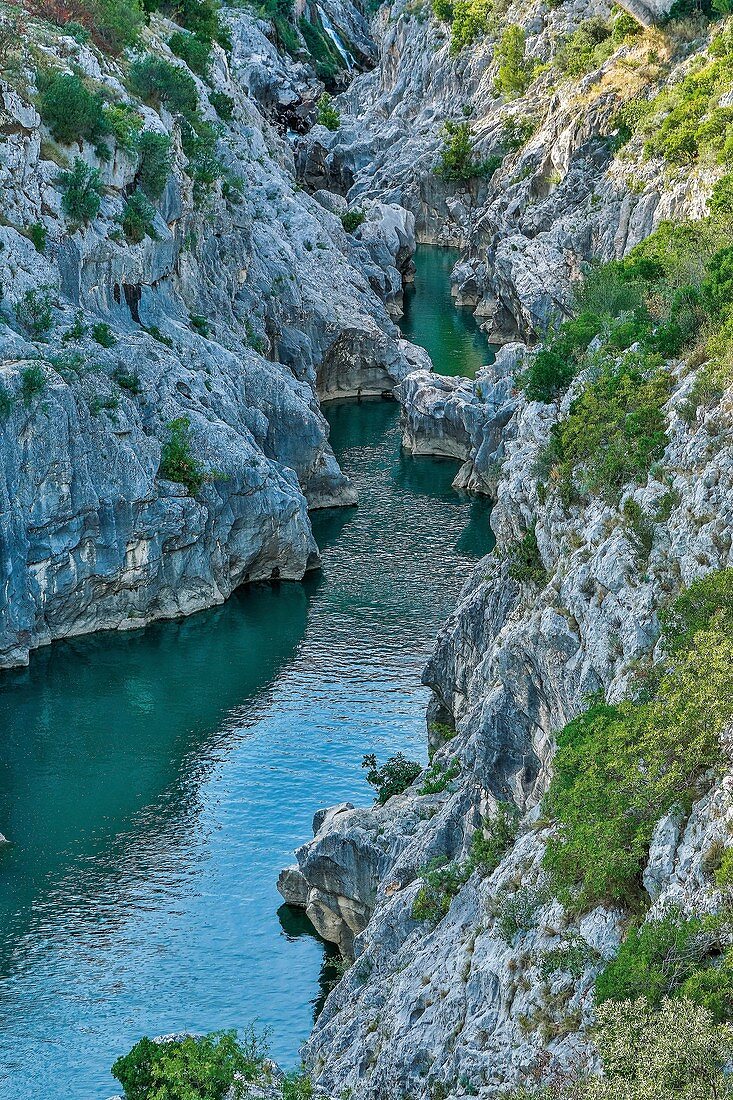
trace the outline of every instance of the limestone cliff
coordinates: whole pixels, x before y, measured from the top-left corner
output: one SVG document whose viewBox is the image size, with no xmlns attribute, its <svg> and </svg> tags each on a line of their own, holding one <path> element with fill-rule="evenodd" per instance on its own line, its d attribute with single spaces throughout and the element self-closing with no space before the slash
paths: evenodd
<svg viewBox="0 0 733 1100">
<path fill-rule="evenodd" d="M 127 628 L 220 602 L 240 583 L 273 577 L 298 578 L 319 563 L 307 508 L 353 503 L 355 494 L 333 458 L 318 397 L 388 392 L 417 362 L 387 314 L 401 294 L 401 266 L 415 245 L 408 213 L 375 203 L 370 213 L 371 243 L 355 241 L 332 211 L 297 187 L 290 148 L 277 128 L 283 111 L 316 95 L 320 86 L 310 66 L 285 62 L 266 34 L 269 25 L 240 9 L 229 17 L 230 52 L 215 45 L 208 80 L 192 75 L 166 44 L 176 25 L 154 14 L 137 56 L 160 58 L 195 89 L 197 125 L 217 143 L 199 164 L 180 112 L 153 92 L 146 103 L 130 87 L 130 56 L 109 57 L 84 38 L 37 19 L 22 20 L 23 46 L 10 51 L 0 85 L 2 224 L 0 228 L 0 380 L 2 388 L 0 507 L 0 666 L 26 662 L 30 650 L 55 638 L 102 628 Z M 38 112 L 40 82 L 65 74 L 103 106 L 104 136 L 71 138 L 56 121 L 57 138 Z M 168 140 L 171 154 L 155 197 L 141 199 L 140 133 Z M 179 483 L 160 455 L 171 439 L 171 423 L 195 468 L 196 491 Z M 71 172 L 98 196 L 94 216 L 75 219 L 65 196 Z M 124 222 L 133 195 L 151 220 L 142 227 Z M 354 9 L 343 8 L 355 34 L 366 24 Z"/>
</svg>

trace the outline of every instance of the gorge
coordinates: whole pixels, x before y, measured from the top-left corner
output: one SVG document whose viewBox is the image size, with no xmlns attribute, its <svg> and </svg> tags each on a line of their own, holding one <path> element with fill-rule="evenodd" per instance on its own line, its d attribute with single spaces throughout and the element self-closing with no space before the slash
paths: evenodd
<svg viewBox="0 0 733 1100">
<path fill-rule="evenodd" d="M 0 446 L 0 703 L 4 736 L 0 765 L 0 1097 L 148 1100 L 388 1100 L 709 1100 L 731 1094 L 733 991 L 733 610 L 731 413 L 733 316 L 733 27 L 727 1 L 613 7 L 602 0 L 403 0 L 368 9 L 350 0 L 218 5 L 215 0 L 31 0 L 0 10 Z M 248 1032 L 268 1028 L 271 1057 L 292 1075 L 283 1078 Z"/>
</svg>

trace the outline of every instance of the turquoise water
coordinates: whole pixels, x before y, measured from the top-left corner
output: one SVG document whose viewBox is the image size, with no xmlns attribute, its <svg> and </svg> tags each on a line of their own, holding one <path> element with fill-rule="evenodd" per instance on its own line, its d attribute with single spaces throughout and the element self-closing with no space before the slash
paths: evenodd
<svg viewBox="0 0 733 1100">
<path fill-rule="evenodd" d="M 108 1066 L 142 1034 L 243 1027 L 255 1019 L 270 1030 L 274 1057 L 293 1065 L 329 973 L 323 947 L 295 913 L 279 910 L 276 875 L 309 831 L 314 809 L 344 799 L 369 800 L 359 761 L 367 751 L 384 758 L 397 750 L 424 761 L 426 692 L 419 675 L 438 628 L 451 609 L 472 561 L 490 548 L 487 504 L 461 498 L 450 489 L 455 463 L 401 454 L 396 404 L 374 401 L 328 406 L 335 452 L 361 492 L 359 508 L 315 514 L 314 529 L 323 553 L 323 572 L 300 584 L 253 588 L 236 594 L 221 608 L 130 634 L 107 634 L 60 643 L 33 655 L 30 667 L 0 677 L 0 829 L 14 844 L 0 853 L 0 1098 L 12 1100 L 102 1100 L 116 1090 Z"/>
<path fill-rule="evenodd" d="M 480 367 L 493 361 L 494 353 L 484 333 L 480 332 L 470 308 L 455 308 L 450 291 L 450 274 L 460 255 L 457 249 L 418 245 L 415 256 L 416 276 L 414 285 L 405 289 L 404 297 L 404 316 L 399 324 L 408 339 L 424 347 L 430 354 L 437 372 L 443 375 L 474 377 Z"/>
</svg>

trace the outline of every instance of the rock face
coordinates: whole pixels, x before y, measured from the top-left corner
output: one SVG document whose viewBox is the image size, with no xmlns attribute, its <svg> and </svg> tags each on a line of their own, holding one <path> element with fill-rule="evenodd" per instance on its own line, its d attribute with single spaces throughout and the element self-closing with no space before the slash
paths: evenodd
<svg viewBox="0 0 733 1100">
<path fill-rule="evenodd" d="M 414 247 L 414 219 L 394 205 L 375 207 L 364 241 L 345 233 L 339 217 L 296 187 L 290 150 L 267 120 L 288 102 L 318 90 L 309 67 L 286 65 L 253 17 L 239 11 L 231 17 L 232 55 L 215 48 L 210 86 L 197 80 L 200 112 L 224 130 L 218 146 L 222 177 L 202 199 L 180 142 L 180 124 L 163 108 L 157 111 L 131 97 L 120 81 L 120 67 L 89 45 L 29 25 L 28 37 L 38 36 L 50 66 L 93 78 L 111 99 L 138 114 L 145 128 L 172 139 L 172 165 L 149 231 L 138 242 L 126 240 L 118 222 L 138 178 L 137 156 L 111 142 L 110 156 L 101 158 L 89 142 L 72 149 L 54 142 L 24 90 L 0 79 L 4 224 L 0 229 L 2 436 L 0 487 L 0 667 L 26 662 L 31 649 L 59 637 L 104 628 L 128 628 L 218 603 L 242 582 L 278 577 L 297 579 L 319 563 L 307 509 L 354 503 L 356 495 L 332 455 L 318 398 L 390 391 L 420 360 L 389 319 Z M 71 165 L 79 152 L 105 184 L 99 213 L 87 226 L 75 227 L 64 206 L 58 163 Z M 174 467 L 164 459 L 172 422 L 183 419 L 182 434 L 203 485 L 192 493 L 172 479 Z M 171 59 L 165 40 L 171 25 L 155 16 L 145 48 Z M 231 101 L 230 120 L 218 123 L 209 97 L 215 92 Z M 46 239 L 39 252 L 28 237 L 34 224 Z"/>
<path fill-rule="evenodd" d="M 403 422 L 403 447 L 412 454 L 432 454 L 461 459 L 462 466 L 454 481 L 454 487 L 477 492 L 491 493 L 495 489 L 499 463 L 503 455 L 504 430 L 510 421 L 518 403 L 513 391 L 513 380 L 519 364 L 523 361 L 524 345 L 514 344 L 501 347 L 493 364 L 481 369 L 474 380 L 434 375 L 424 371 L 412 372 L 397 388 L 396 395 L 402 406 Z"/>
</svg>

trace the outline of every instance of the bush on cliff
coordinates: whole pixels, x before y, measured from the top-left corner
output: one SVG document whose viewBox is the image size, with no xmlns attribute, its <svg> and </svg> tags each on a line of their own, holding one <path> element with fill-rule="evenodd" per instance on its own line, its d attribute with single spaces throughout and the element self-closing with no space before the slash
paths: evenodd
<svg viewBox="0 0 733 1100">
<path fill-rule="evenodd" d="M 617 955 L 597 976 L 595 986 L 596 1002 L 632 1000 L 643 995 L 656 1008 L 667 995 L 683 996 L 706 1007 L 718 1023 L 733 1017 L 733 949 L 724 950 L 724 944 L 730 934 L 730 917 L 726 914 L 686 917 L 679 909 L 671 909 L 660 918 L 631 928 Z"/>
<path fill-rule="evenodd" d="M 526 59 L 526 38 L 524 30 L 516 25 L 510 25 L 504 31 L 495 49 L 495 59 L 498 63 L 498 71 L 494 83 L 494 88 L 497 94 L 510 98 L 523 94 L 531 82 L 534 71 L 534 64 Z"/>
<path fill-rule="evenodd" d="M 384 765 L 378 768 L 375 754 L 365 754 L 361 766 L 367 770 L 366 781 L 377 791 L 376 802 L 383 805 L 393 795 L 403 793 L 413 782 L 423 769 L 417 762 L 407 760 L 401 752 L 386 761 Z"/>
<path fill-rule="evenodd" d="M 544 862 L 556 890 L 567 902 L 581 909 L 600 903 L 639 905 L 642 899 L 642 875 L 655 823 L 676 805 L 687 811 L 721 769 L 720 736 L 733 718 L 733 619 L 730 614 L 731 571 L 725 570 L 697 582 L 672 605 L 663 626 L 663 639 L 669 639 L 671 657 L 651 680 L 650 697 L 646 702 L 596 703 L 558 734 L 553 778 L 545 802 L 546 811 L 558 822 L 558 830 L 548 843 Z"/>
<path fill-rule="evenodd" d="M 58 142 L 68 145 L 84 140 L 99 146 L 101 138 L 110 131 L 103 108 L 103 99 L 99 93 L 92 92 L 77 75 L 65 73 L 52 74 L 39 72 L 38 81 L 40 95 L 38 107 L 43 121 Z"/>
<path fill-rule="evenodd" d="M 251 1029 L 241 1040 L 234 1031 L 217 1032 L 198 1037 L 192 1036 L 157 1042 L 144 1037 L 124 1056 L 118 1059 L 112 1067 L 112 1075 L 123 1085 L 125 1100 L 223 1100 L 235 1082 L 235 1076 L 242 1079 L 242 1095 L 245 1082 L 260 1083 L 268 1081 L 267 1049 Z"/>
<path fill-rule="evenodd" d="M 100 171 L 88 165 L 80 158 L 76 158 L 71 170 L 60 174 L 56 181 L 62 191 L 62 209 L 73 225 L 85 225 L 95 218 L 100 209 L 103 184 Z"/>
<path fill-rule="evenodd" d="M 443 143 L 438 164 L 434 172 L 446 181 L 459 182 L 490 175 L 494 172 L 503 159 L 499 156 L 478 160 L 474 155 L 471 125 L 467 121 L 459 122 L 450 120 L 445 122 L 442 129 Z"/>
<path fill-rule="evenodd" d="M 137 45 L 144 22 L 144 13 L 138 0 L 26 0 L 26 6 L 32 13 L 59 25 L 68 33 L 75 28 L 77 36 L 85 32 L 87 39 L 90 35 L 96 45 L 106 52 L 117 55 L 127 48 Z"/>
<path fill-rule="evenodd" d="M 603 1071 L 600 1077 L 587 1073 L 587 1062 L 558 1069 L 551 1085 L 524 1086 L 504 1094 L 506 1100 L 715 1100 L 730 1097 L 729 1065 L 733 1056 L 733 1030 L 729 1025 L 717 1023 L 709 1011 L 687 999 L 664 999 L 656 1010 L 645 997 L 632 1001 L 608 1002 L 598 1009 L 594 1039 Z"/>
<path fill-rule="evenodd" d="M 168 439 L 162 446 L 159 472 L 159 476 L 184 485 L 193 497 L 199 492 L 205 481 L 210 480 L 214 475 L 205 469 L 193 453 L 190 434 L 190 420 L 186 415 L 175 419 L 168 424 Z"/>
</svg>

